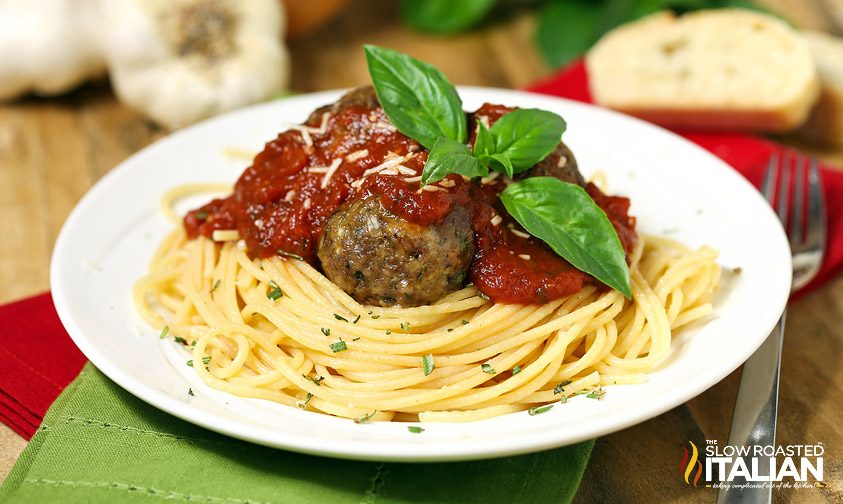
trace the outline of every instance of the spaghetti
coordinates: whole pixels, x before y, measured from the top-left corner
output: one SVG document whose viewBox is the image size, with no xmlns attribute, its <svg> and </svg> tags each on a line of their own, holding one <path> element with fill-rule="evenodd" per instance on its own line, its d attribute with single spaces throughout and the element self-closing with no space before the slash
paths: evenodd
<svg viewBox="0 0 843 504">
<path fill-rule="evenodd" d="M 165 239 L 152 260 L 149 274 L 137 282 L 132 293 L 139 313 L 150 325 L 167 330 L 192 349 L 192 365 L 201 379 L 211 387 L 241 396 L 258 398 L 356 420 L 437 421 L 469 421 L 533 408 L 583 393 L 599 398 L 605 384 L 638 383 L 668 355 L 673 332 L 712 313 L 711 298 L 720 276 L 716 252 L 706 246 L 694 251 L 673 240 L 641 235 L 631 255 L 631 301 L 618 292 L 590 285 L 575 294 L 539 305 L 495 304 L 470 285 L 429 305 L 410 308 L 362 306 L 306 262 L 282 257 L 250 258 L 242 241 L 216 242 L 205 237 L 189 240 L 180 227 Z"/>
</svg>

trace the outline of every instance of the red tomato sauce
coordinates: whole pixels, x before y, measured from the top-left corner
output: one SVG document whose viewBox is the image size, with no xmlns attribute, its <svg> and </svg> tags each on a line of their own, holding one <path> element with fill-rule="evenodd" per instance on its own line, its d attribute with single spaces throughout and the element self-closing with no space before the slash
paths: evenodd
<svg viewBox="0 0 843 504">
<path fill-rule="evenodd" d="M 211 236 L 215 230 L 237 230 L 252 255 L 259 257 L 290 254 L 299 256 L 318 268 L 317 248 L 325 223 L 344 203 L 373 195 L 378 196 L 386 209 L 408 221 L 423 225 L 441 224 L 457 204 L 468 209 L 474 234 L 475 254 L 470 269 L 470 279 L 480 291 L 496 302 L 528 304 L 541 303 L 575 293 L 588 284 L 596 282 L 591 276 L 576 269 L 539 240 L 530 236 L 508 215 L 498 197 L 509 181 L 503 176 L 472 181 L 453 174 L 431 188 L 421 189 L 419 178 L 427 158 L 427 151 L 417 143 L 394 129 L 382 109 L 350 105 L 335 111 L 313 114 L 304 125 L 308 130 L 289 129 L 267 144 L 237 181 L 232 195 L 224 199 L 216 199 L 188 213 L 183 220 L 188 237 Z M 629 202 L 627 198 L 605 195 L 592 183 L 585 188 L 611 220 L 628 254 L 636 241 L 634 218 L 628 215 Z M 475 117 L 485 116 L 491 124 L 513 108 L 487 104 L 468 116 L 470 131 L 475 131 Z"/>
</svg>

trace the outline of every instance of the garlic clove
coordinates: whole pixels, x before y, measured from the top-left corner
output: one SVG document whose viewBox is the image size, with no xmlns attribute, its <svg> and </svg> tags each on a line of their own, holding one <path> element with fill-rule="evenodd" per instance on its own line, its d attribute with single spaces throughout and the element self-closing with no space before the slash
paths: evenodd
<svg viewBox="0 0 843 504">
<path fill-rule="evenodd" d="M 55 95 L 63 93 L 90 79 L 104 75 L 105 66 L 99 39 L 99 24 L 100 0 L 42 0 L 35 2 L 28 0 L 3 0 L 0 4 L 0 85 L 0 100 L 14 99 L 28 92 L 44 95 Z"/>
<path fill-rule="evenodd" d="M 270 98 L 282 90 L 288 84 L 289 70 L 288 54 L 282 43 L 283 31 L 283 12 L 277 0 L 251 0 L 247 2 L 232 0 L 109 0 L 105 5 L 106 17 L 105 54 L 115 92 L 122 101 L 146 114 L 155 121 L 171 128 L 176 128 L 219 113 Z"/>
</svg>

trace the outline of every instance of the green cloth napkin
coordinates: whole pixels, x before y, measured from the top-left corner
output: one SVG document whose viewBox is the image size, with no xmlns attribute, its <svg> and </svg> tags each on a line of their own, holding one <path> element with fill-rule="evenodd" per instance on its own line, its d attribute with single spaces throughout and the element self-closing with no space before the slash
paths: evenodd
<svg viewBox="0 0 843 504">
<path fill-rule="evenodd" d="M 575 494 L 593 446 L 593 442 L 528 455 L 472 462 L 415 464 L 359 462 L 330 459 L 267 448 L 228 438 L 185 422 L 156 409 L 130 395 L 89 364 L 54 404 L 0 490 L 0 502 L 127 502 L 163 500 L 217 503 L 277 502 L 286 503 L 342 503 L 466 502 L 569 502 Z"/>
</svg>

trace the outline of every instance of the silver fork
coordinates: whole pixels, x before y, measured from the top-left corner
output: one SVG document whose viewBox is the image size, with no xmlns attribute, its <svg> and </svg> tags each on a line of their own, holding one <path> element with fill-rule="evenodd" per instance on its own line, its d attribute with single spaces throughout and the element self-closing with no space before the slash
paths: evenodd
<svg viewBox="0 0 843 504">
<path fill-rule="evenodd" d="M 824 255 L 826 234 L 825 207 L 817 159 L 800 156 L 785 156 L 781 163 L 778 155 L 771 157 L 761 190 L 765 197 L 776 209 L 778 216 L 788 235 L 792 254 L 793 272 L 792 291 L 801 288 L 817 275 Z M 786 315 L 785 311 L 775 327 L 763 344 L 744 364 L 729 437 L 728 444 L 739 446 L 775 446 L 777 406 L 782 342 Z M 772 488 L 735 488 L 747 481 L 734 480 L 718 494 L 718 504 L 753 503 L 767 503 L 771 502 Z M 759 457 L 759 474 L 770 474 L 769 458 Z M 790 203 L 790 185 L 791 170 L 795 175 L 792 207 Z M 808 188 L 805 187 L 805 165 L 810 165 L 808 176 Z M 807 197 L 807 227 L 805 217 L 806 193 Z"/>
</svg>

